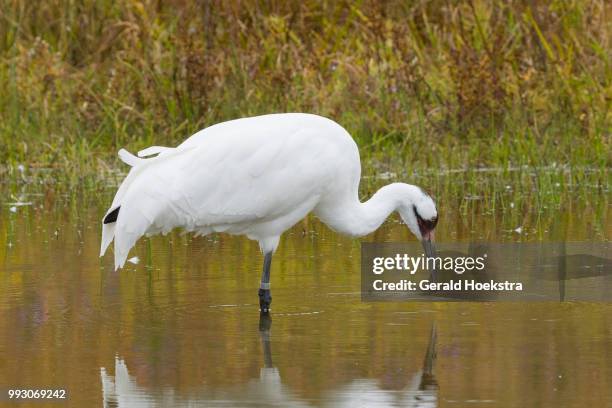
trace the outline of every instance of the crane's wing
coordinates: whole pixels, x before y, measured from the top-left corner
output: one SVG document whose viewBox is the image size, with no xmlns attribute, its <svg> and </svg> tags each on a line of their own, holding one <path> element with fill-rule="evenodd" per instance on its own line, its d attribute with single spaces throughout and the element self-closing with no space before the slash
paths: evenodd
<svg viewBox="0 0 612 408">
<path fill-rule="evenodd" d="M 107 216 L 120 207 L 115 223 L 103 224 L 102 255 L 114 237 L 116 269 L 123 265 L 130 249 L 141 235 L 161 232 L 165 233 L 176 227 L 182 227 L 189 231 L 226 231 L 236 233 L 248 233 L 251 225 L 285 217 L 294 211 L 305 210 L 304 203 L 311 203 L 307 213 L 332 180 L 334 158 L 338 153 L 327 143 L 308 129 L 296 129 L 281 136 L 262 132 L 251 135 L 232 133 L 219 137 L 202 138 L 198 143 L 186 144 L 174 149 L 163 149 L 156 158 L 140 159 L 124 151 L 121 155 L 123 160 L 134 166 L 120 187 Z"/>
</svg>

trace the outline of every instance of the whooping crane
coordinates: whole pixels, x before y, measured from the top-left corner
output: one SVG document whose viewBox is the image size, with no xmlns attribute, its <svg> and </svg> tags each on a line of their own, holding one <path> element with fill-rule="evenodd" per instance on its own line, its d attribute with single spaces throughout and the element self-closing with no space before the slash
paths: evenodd
<svg viewBox="0 0 612 408">
<path fill-rule="evenodd" d="M 422 242 L 428 257 L 433 255 L 432 236 L 439 217 L 433 199 L 417 186 L 400 183 L 386 185 L 376 192 L 369 201 L 361 203 L 358 196 L 361 168 L 358 147 L 347 131 L 334 121 L 313 114 L 287 113 L 265 115 L 222 122 L 199 131 L 175 148 L 154 146 L 140 151 L 137 157 L 123 149 L 119 151 L 120 158 L 132 168 L 119 188 L 109 209 L 103 218 L 101 257 L 114 238 L 115 270 L 123 266 L 132 247 L 141 236 L 168 232 L 177 226 L 202 236 L 214 232 L 244 235 L 258 242 L 265 259 L 259 293 L 261 311 L 267 314 L 271 302 L 270 285 L 270 267 L 273 254 L 277 248 L 281 234 L 311 212 L 327 225 L 338 232 L 352 236 L 363 236 L 376 230 L 393 211 L 397 211 L 412 233 Z"/>
</svg>

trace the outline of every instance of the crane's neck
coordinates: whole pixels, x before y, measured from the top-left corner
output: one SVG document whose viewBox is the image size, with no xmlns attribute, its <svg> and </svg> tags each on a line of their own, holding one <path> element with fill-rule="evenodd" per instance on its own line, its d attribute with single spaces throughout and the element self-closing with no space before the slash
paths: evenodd
<svg viewBox="0 0 612 408">
<path fill-rule="evenodd" d="M 380 189 L 367 201 L 361 204 L 356 196 L 351 200 L 347 200 L 334 206 L 333 210 L 320 212 L 320 218 L 328 225 L 335 230 L 342 233 L 353 236 L 364 236 L 376 230 L 388 217 L 392 212 L 396 211 L 409 213 L 411 207 L 423 194 L 420 188 L 416 186 L 402 183 L 395 183 L 384 186 Z"/>
</svg>

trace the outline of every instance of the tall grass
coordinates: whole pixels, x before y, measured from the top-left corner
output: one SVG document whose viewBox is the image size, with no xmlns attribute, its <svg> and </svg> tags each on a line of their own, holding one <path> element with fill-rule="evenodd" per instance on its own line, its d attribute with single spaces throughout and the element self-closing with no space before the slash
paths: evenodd
<svg viewBox="0 0 612 408">
<path fill-rule="evenodd" d="M 399 168 L 421 169 L 567 165 L 605 168 L 609 166 L 611 112 L 610 3 L 603 0 L 503 1 L 278 1 L 169 1 L 51 0 L 44 2 L 0 0 L 0 160 L 8 170 L 20 163 L 35 167 L 58 167 L 76 175 L 102 173 L 112 166 L 116 150 L 124 145 L 134 150 L 153 143 L 173 145 L 205 125 L 232 118 L 279 111 L 307 111 L 331 117 L 346 127 L 356 139 L 367 162 L 392 162 Z"/>
</svg>

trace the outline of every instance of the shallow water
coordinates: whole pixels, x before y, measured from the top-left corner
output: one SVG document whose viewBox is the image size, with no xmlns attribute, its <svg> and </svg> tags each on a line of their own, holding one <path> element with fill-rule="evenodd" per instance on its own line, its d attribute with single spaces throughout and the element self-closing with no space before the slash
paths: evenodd
<svg viewBox="0 0 612 408">
<path fill-rule="evenodd" d="M 360 296 L 360 241 L 341 237 L 310 217 L 285 234 L 272 265 L 272 319 L 260 320 L 256 295 L 262 259 L 257 244 L 244 238 L 221 235 L 197 238 L 177 234 L 141 240 L 132 252 L 140 261 L 114 273 L 111 254 L 99 259 L 100 220 L 111 198 L 112 189 L 67 192 L 50 188 L 21 187 L 9 189 L 5 185 L 0 210 L 0 388 L 66 388 L 69 406 L 304 406 L 612 406 L 612 307 L 607 303 L 362 303 Z M 438 240 L 449 242 L 479 239 L 500 242 L 541 239 L 547 241 L 606 241 L 610 233 L 606 192 L 586 200 L 565 203 L 537 214 L 493 211 L 476 202 L 460 214 L 452 200 L 441 200 Z M 398 242 L 414 240 L 396 217 L 363 241 Z"/>
</svg>

